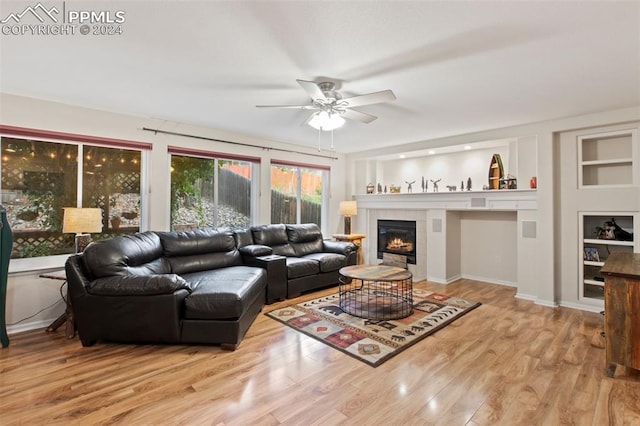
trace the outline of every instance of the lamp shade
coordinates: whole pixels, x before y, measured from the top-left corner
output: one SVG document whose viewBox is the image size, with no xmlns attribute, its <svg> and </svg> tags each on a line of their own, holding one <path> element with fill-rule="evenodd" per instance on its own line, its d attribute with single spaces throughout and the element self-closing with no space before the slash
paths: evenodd
<svg viewBox="0 0 640 426">
<path fill-rule="evenodd" d="M 91 233 L 102 232 L 102 209 L 98 208 L 80 208 L 64 207 L 63 226 L 63 233 Z"/>
<path fill-rule="evenodd" d="M 345 124 L 345 120 L 339 114 L 335 113 L 329 113 L 326 111 L 320 111 L 315 113 L 314 113 L 308 122 L 309 125 L 317 130 L 330 131 L 340 127 Z"/>
<path fill-rule="evenodd" d="M 357 202 L 355 201 L 341 201 L 340 204 L 340 214 L 346 216 L 352 216 L 357 215 Z"/>
</svg>

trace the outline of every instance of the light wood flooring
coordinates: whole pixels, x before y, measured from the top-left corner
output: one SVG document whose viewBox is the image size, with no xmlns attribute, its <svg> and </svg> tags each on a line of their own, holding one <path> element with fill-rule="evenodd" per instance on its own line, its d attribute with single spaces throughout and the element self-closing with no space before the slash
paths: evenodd
<svg viewBox="0 0 640 426">
<path fill-rule="evenodd" d="M 640 425 L 640 372 L 619 367 L 614 378 L 606 378 L 602 331 L 603 318 L 598 314 L 563 308 L 552 309 L 514 298 L 514 288 L 466 280 L 445 286 L 421 282 L 417 286 L 481 302 L 483 305 L 375 369 L 260 314 L 236 352 L 226 352 L 215 346 L 174 346 L 102 344 L 83 349 L 78 339 L 66 340 L 63 327 L 53 334 L 38 330 L 12 335 L 10 348 L 0 349 L 0 425 L 86 424 L 289 425 L 432 425 Z M 295 302 L 291 300 L 264 307 L 266 311 Z M 336 288 L 303 297 L 307 299 L 336 291 Z"/>
</svg>

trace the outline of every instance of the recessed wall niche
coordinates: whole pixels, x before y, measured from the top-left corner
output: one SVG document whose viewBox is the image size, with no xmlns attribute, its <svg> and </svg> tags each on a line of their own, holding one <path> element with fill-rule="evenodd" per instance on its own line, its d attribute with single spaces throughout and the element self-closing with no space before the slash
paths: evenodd
<svg viewBox="0 0 640 426">
<path fill-rule="evenodd" d="M 402 193 L 407 193 L 410 182 L 412 193 L 432 192 L 436 189 L 433 181 L 437 181 L 437 191 L 442 192 L 468 190 L 469 179 L 472 185 L 471 190 L 478 191 L 489 185 L 489 167 L 494 154 L 500 154 L 505 173 L 517 177 L 519 181 L 518 189 L 529 189 L 529 179 L 535 175 L 536 137 L 514 138 L 421 150 L 409 154 L 403 159 L 399 154 L 387 155 L 366 160 L 358 160 L 356 170 L 356 194 L 366 194 L 367 185 L 372 184 L 378 194 L 378 183 L 384 191 L 384 187 L 399 186 Z M 524 147 L 526 157 L 528 164 L 524 167 L 526 175 L 519 176 L 517 171 L 520 144 Z"/>
</svg>

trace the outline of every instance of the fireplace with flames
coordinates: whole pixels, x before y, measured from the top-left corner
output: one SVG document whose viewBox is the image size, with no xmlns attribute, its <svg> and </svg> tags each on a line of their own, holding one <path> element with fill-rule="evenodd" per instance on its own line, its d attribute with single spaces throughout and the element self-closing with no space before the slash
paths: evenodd
<svg viewBox="0 0 640 426">
<path fill-rule="evenodd" d="M 390 220 L 378 220 L 377 251 L 377 258 L 382 259 L 384 252 L 395 254 L 403 255 L 407 257 L 407 262 L 411 264 L 416 264 L 416 221 Z"/>
</svg>

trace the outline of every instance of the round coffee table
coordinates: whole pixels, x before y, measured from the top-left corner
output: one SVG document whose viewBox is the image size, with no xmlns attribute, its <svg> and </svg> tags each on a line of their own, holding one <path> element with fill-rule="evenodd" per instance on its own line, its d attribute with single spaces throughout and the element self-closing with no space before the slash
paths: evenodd
<svg viewBox="0 0 640 426">
<path fill-rule="evenodd" d="M 339 306 L 345 312 L 354 316 L 375 320 L 387 320 L 407 317 L 413 313 L 412 284 L 412 273 L 402 268 L 383 265 L 355 265 L 341 268 L 339 272 L 340 276 L 339 287 Z"/>
</svg>

